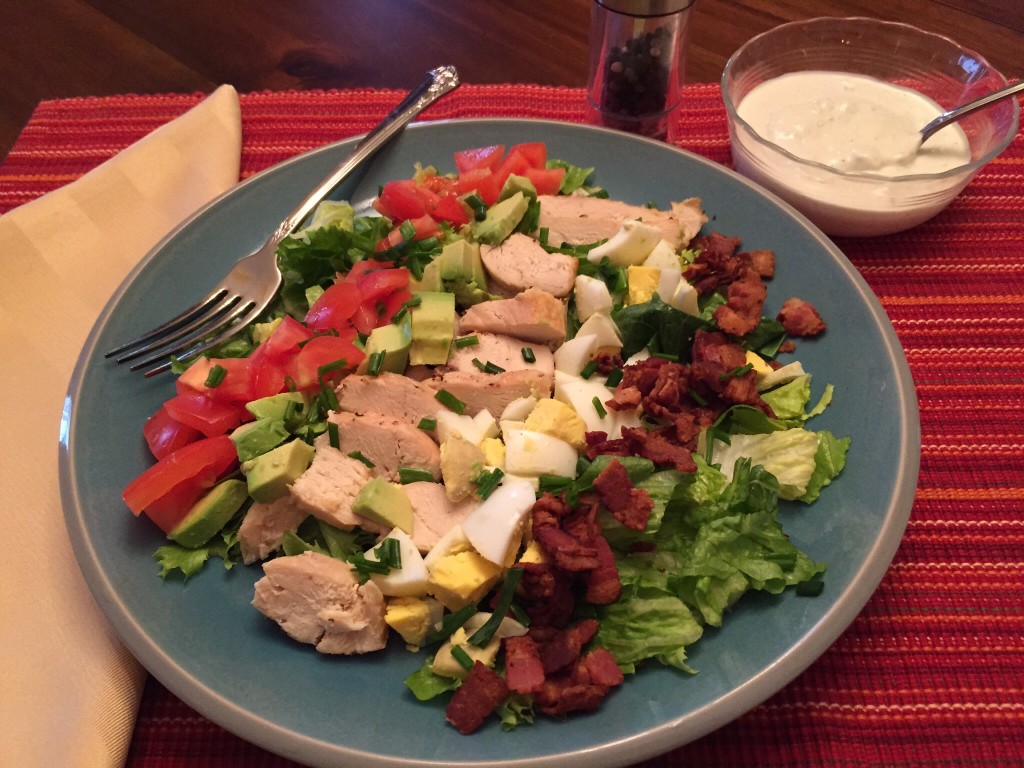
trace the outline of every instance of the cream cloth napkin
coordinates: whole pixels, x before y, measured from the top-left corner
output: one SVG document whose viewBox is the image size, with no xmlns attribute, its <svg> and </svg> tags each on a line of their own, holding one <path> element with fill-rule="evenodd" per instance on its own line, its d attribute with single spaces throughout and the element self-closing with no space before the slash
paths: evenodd
<svg viewBox="0 0 1024 768">
<path fill-rule="evenodd" d="M 5 404 L 0 444 L 0 766 L 15 768 L 111 767 L 124 765 L 145 675 L 97 608 L 81 575 L 63 523 L 57 472 L 57 442 L 63 400 L 75 361 L 91 327 L 110 296 L 137 262 L 169 231 L 192 212 L 239 181 L 241 126 L 238 95 L 232 86 L 222 86 L 202 102 L 74 182 L 0 217 L 0 402 Z"/>
</svg>

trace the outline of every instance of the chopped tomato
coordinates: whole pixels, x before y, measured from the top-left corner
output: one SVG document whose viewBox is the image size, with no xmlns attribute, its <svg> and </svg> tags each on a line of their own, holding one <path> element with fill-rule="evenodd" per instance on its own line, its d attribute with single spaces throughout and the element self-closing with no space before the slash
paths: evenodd
<svg viewBox="0 0 1024 768">
<path fill-rule="evenodd" d="M 317 371 L 323 366 L 332 364 L 344 359 L 345 364 L 338 369 L 325 374 L 324 380 L 333 381 L 340 377 L 343 372 L 353 370 L 364 359 L 365 354 L 354 345 L 355 329 L 349 334 L 334 336 L 318 336 L 306 343 L 296 357 L 291 368 L 296 386 L 301 392 L 320 388 L 320 375 Z"/>
<path fill-rule="evenodd" d="M 405 179 L 385 183 L 373 205 L 376 210 L 396 223 L 409 219 L 414 219 L 427 214 L 430 209 L 436 201 L 437 195 L 428 189 L 421 187 L 412 179 Z"/>
<path fill-rule="evenodd" d="M 271 334 L 269 338 L 258 347 L 257 351 L 262 350 L 264 355 L 271 360 L 280 360 L 289 358 L 298 352 L 300 344 L 313 336 L 313 332 L 302 324 L 290 316 L 286 315 L 282 319 L 279 325 Z"/>
<path fill-rule="evenodd" d="M 178 449 L 201 438 L 203 433 L 176 420 L 167 412 L 165 407 L 161 406 L 147 421 L 143 428 L 143 434 L 151 452 L 155 458 L 161 459 Z"/>
<path fill-rule="evenodd" d="M 461 174 L 457 180 L 456 188 L 460 195 L 477 194 L 486 205 L 490 206 L 497 202 L 501 188 L 493 171 L 489 169 L 481 168 Z"/>
<path fill-rule="evenodd" d="M 509 149 L 509 156 L 517 152 L 523 156 L 532 168 L 538 169 L 542 169 L 546 168 L 547 156 L 547 150 L 545 142 L 532 142 L 514 145 Z"/>
<path fill-rule="evenodd" d="M 453 188 L 451 193 L 443 194 L 434 208 L 431 213 L 432 217 L 438 221 L 443 221 L 451 224 L 455 227 L 460 227 L 469 222 L 469 213 L 466 206 L 458 197 Z"/>
<path fill-rule="evenodd" d="M 362 298 L 362 303 L 373 303 L 384 298 L 397 290 L 404 288 L 408 285 L 410 274 L 407 268 L 394 268 L 382 269 L 366 273 L 357 280 L 357 285 Z"/>
<path fill-rule="evenodd" d="M 324 292 L 314 303 L 305 317 L 305 323 L 308 327 L 323 331 L 329 329 L 340 331 L 351 326 L 350 320 L 362 298 L 359 288 L 354 283 L 338 282 L 327 288 Z"/>
<path fill-rule="evenodd" d="M 252 353 L 251 386 L 253 400 L 279 394 L 287 390 L 287 378 L 289 374 L 288 360 L 282 359 L 274 359 L 264 353 L 264 344 L 259 347 Z M 294 353 L 298 355 L 298 347 Z"/>
<path fill-rule="evenodd" d="M 250 358 L 199 358 L 177 379 L 176 386 L 179 393 L 197 391 L 217 401 L 243 403 L 253 399 L 250 384 L 251 375 L 250 371 L 251 363 Z M 225 371 L 216 386 L 206 386 L 211 375 L 218 366 Z"/>
<path fill-rule="evenodd" d="M 172 418 L 198 430 L 208 437 L 222 435 L 238 426 L 244 421 L 251 420 L 251 416 L 240 404 L 216 400 L 201 392 L 184 387 L 179 387 L 179 393 L 173 398 L 165 402 L 164 406 Z"/>
<path fill-rule="evenodd" d="M 420 240 L 430 237 L 440 237 L 441 231 L 436 221 L 430 215 L 425 215 L 416 219 L 407 220 L 403 225 L 408 224 L 413 226 L 412 240 Z M 406 239 L 401 227 L 396 227 L 390 231 L 387 236 L 379 241 L 376 247 L 377 251 L 382 251 L 402 244 Z"/>
<path fill-rule="evenodd" d="M 496 182 L 498 183 L 499 190 L 503 187 L 509 176 L 514 174 L 520 176 L 525 176 L 526 170 L 532 167 L 527 158 L 520 151 L 513 151 L 502 162 L 500 166 L 494 172 Z"/>
<path fill-rule="evenodd" d="M 454 153 L 455 164 L 460 174 L 479 169 L 494 170 L 500 162 L 505 150 L 504 145 L 492 145 L 459 151 Z"/>
<path fill-rule="evenodd" d="M 530 180 L 536 190 L 538 195 L 553 195 L 557 194 L 561 186 L 565 176 L 565 168 L 544 169 L 536 168 L 530 168 L 525 171 L 525 177 Z"/>
<path fill-rule="evenodd" d="M 355 283 L 365 275 L 374 271 L 393 268 L 393 264 L 389 262 L 381 261 L 374 259 L 363 259 L 355 263 L 343 279 L 344 282 L 350 282 Z"/>
<path fill-rule="evenodd" d="M 123 491 L 123 500 L 136 516 L 144 512 L 166 533 L 170 532 L 181 520 L 195 502 L 220 479 L 234 469 L 238 461 L 234 444 L 228 436 L 222 435 L 192 442 L 170 453 L 130 482 Z"/>
</svg>

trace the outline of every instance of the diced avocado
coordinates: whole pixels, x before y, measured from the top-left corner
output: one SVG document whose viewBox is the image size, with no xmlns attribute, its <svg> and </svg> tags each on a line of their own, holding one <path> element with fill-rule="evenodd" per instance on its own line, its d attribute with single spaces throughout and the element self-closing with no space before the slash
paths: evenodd
<svg viewBox="0 0 1024 768">
<path fill-rule="evenodd" d="M 391 482 L 381 477 L 374 477 L 358 493 L 352 504 L 352 510 L 356 513 L 384 526 L 396 527 L 411 535 L 413 523 L 413 514 L 410 501 L 402 486 Z"/>
<path fill-rule="evenodd" d="M 253 323 L 252 330 L 253 340 L 256 344 L 260 344 L 266 341 L 277 327 L 281 324 L 283 318 L 277 318 L 266 323 Z"/>
<path fill-rule="evenodd" d="M 471 227 L 473 237 L 480 242 L 495 245 L 501 243 L 513 232 L 528 210 L 529 200 L 522 191 L 518 191 L 509 197 L 498 202 L 489 208 L 483 221 L 474 222 Z"/>
<path fill-rule="evenodd" d="M 168 535 L 170 539 L 185 547 L 194 548 L 204 544 L 226 525 L 242 506 L 248 496 L 247 486 L 244 481 L 237 479 L 228 479 L 218 484 L 192 506 L 188 513 Z"/>
<path fill-rule="evenodd" d="M 414 292 L 423 291 L 439 291 L 443 290 L 443 286 L 440 274 L 440 267 L 439 258 L 436 258 L 424 267 L 422 277 L 418 280 L 410 276 L 409 289 Z"/>
<path fill-rule="evenodd" d="M 247 411 L 257 419 L 266 418 L 285 422 L 289 407 L 289 403 L 293 402 L 298 406 L 303 406 L 305 401 L 302 394 L 295 392 L 286 392 L 251 401 L 245 405 Z M 293 411 L 296 406 L 292 406 Z"/>
<path fill-rule="evenodd" d="M 455 295 L 457 304 L 464 306 L 469 306 L 489 299 L 486 274 L 480 254 L 480 244 L 464 240 L 457 240 L 444 246 L 441 253 L 430 266 L 437 265 L 442 285 L 439 290 L 449 291 Z"/>
<path fill-rule="evenodd" d="M 440 468 L 447 496 L 452 501 L 457 502 L 469 497 L 476 488 L 475 480 L 483 469 L 485 458 L 481 448 L 465 439 L 459 434 L 452 434 L 440 444 Z"/>
<path fill-rule="evenodd" d="M 440 365 L 446 362 L 454 336 L 456 316 L 454 294 L 444 292 L 422 291 L 414 294 L 414 298 L 420 298 L 420 304 L 411 310 L 411 330 L 412 340 L 409 363 L 413 365 Z"/>
<path fill-rule="evenodd" d="M 535 186 L 528 178 L 511 173 L 503 186 L 499 196 L 499 200 L 504 200 L 512 196 L 517 192 L 521 192 L 530 200 L 536 199 L 537 193 Z"/>
<path fill-rule="evenodd" d="M 267 452 L 281 444 L 289 437 L 289 433 L 285 426 L 283 421 L 269 418 L 261 418 L 254 421 L 241 425 L 232 432 L 230 436 L 235 445 L 239 461 L 247 461 Z"/>
<path fill-rule="evenodd" d="M 284 496 L 288 493 L 289 487 L 308 467 L 315 452 L 314 448 L 302 440 L 295 439 L 241 464 L 241 468 L 246 477 L 249 495 L 259 502 L 268 503 Z"/>
<path fill-rule="evenodd" d="M 400 322 L 387 324 L 373 329 L 367 339 L 365 349 L 366 357 L 358 368 L 358 373 L 366 373 L 369 369 L 371 358 L 378 353 L 382 353 L 381 363 L 378 372 L 385 372 L 404 373 L 409 361 L 409 354 L 412 341 L 411 321 L 407 314 Z"/>
</svg>

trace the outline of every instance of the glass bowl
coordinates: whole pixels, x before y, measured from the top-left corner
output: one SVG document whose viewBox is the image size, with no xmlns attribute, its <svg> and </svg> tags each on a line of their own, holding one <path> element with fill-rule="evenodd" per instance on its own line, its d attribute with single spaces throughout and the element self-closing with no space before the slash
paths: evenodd
<svg viewBox="0 0 1024 768">
<path fill-rule="evenodd" d="M 959 121 L 969 143 L 970 162 L 940 173 L 894 176 L 845 172 L 820 163 L 802 159 L 764 138 L 736 113 L 739 103 L 756 85 L 784 74 L 807 71 L 833 71 L 869 76 L 921 92 L 947 110 L 1006 85 L 1008 80 L 978 54 L 945 37 L 904 24 L 865 18 L 820 18 L 781 25 L 748 41 L 731 56 L 724 70 L 720 87 L 728 115 L 732 155 L 736 170 L 785 199 L 830 236 L 876 236 L 898 232 L 917 225 L 936 215 L 957 196 L 980 169 L 1005 149 L 1017 131 L 1020 107 L 1016 98 L 1006 99 Z"/>
</svg>

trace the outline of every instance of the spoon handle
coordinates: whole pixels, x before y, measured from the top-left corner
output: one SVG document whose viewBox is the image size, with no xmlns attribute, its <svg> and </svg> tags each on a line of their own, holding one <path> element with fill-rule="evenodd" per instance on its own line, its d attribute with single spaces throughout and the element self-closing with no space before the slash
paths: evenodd
<svg viewBox="0 0 1024 768">
<path fill-rule="evenodd" d="M 927 141 L 930 136 L 945 126 L 962 118 L 997 101 L 1007 98 L 1017 93 L 1024 91 L 1024 81 L 1010 85 L 995 91 L 942 114 L 927 124 L 921 131 L 921 142 Z"/>
</svg>

